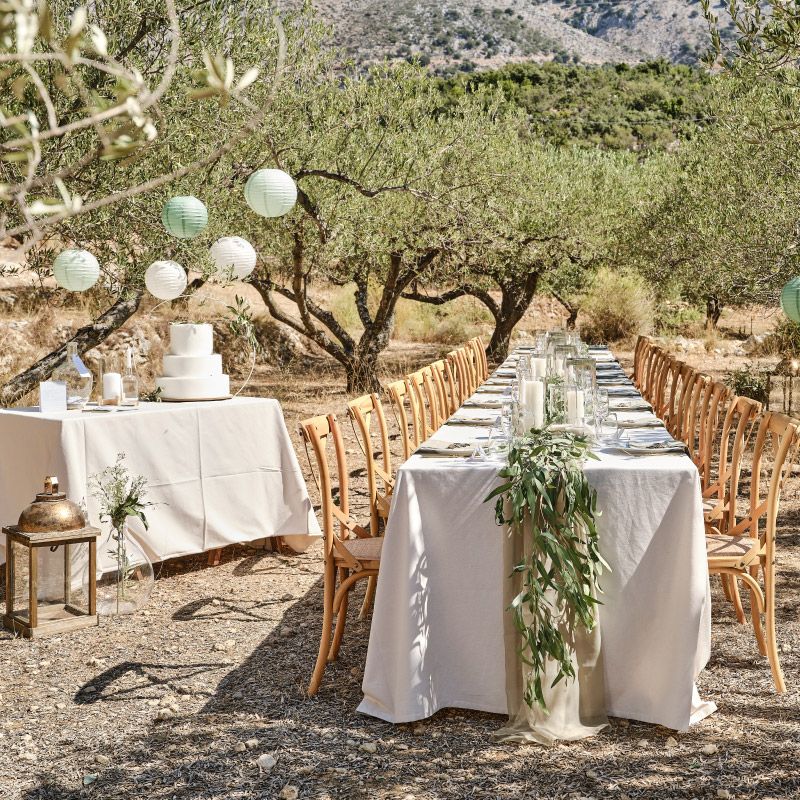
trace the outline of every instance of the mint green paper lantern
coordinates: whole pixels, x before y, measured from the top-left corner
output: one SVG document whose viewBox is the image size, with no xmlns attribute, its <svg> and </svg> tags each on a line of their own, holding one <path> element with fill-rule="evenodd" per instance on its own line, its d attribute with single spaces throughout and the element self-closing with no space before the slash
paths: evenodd
<svg viewBox="0 0 800 800">
<path fill-rule="evenodd" d="M 291 176 L 282 170 L 276 169 L 262 169 L 250 174 L 245 187 L 245 198 L 248 205 L 259 215 L 270 218 L 280 217 L 288 213 L 294 207 L 297 197 L 297 187 Z"/>
<path fill-rule="evenodd" d="M 53 272 L 57 285 L 70 291 L 79 292 L 89 289 L 97 282 L 100 274 L 100 267 L 96 257 L 86 250 L 74 249 L 69 249 L 60 253 L 56 258 L 53 264 Z"/>
<path fill-rule="evenodd" d="M 800 323 L 800 277 L 795 277 L 788 282 L 783 288 L 781 294 L 781 306 L 786 316 L 795 323 Z"/>
<path fill-rule="evenodd" d="M 192 196 L 178 196 L 169 200 L 163 207 L 161 217 L 163 223 L 168 232 L 177 238 L 190 239 L 198 235 L 206 226 L 208 222 L 208 214 L 207 209 L 203 202 Z"/>
</svg>

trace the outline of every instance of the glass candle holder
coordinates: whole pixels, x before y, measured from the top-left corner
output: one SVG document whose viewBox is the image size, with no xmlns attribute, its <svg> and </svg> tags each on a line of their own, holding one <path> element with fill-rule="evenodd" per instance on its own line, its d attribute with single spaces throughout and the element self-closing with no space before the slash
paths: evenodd
<svg viewBox="0 0 800 800">
<path fill-rule="evenodd" d="M 547 380 L 546 422 L 551 425 L 562 425 L 566 423 L 566 385 L 560 377 Z"/>
</svg>

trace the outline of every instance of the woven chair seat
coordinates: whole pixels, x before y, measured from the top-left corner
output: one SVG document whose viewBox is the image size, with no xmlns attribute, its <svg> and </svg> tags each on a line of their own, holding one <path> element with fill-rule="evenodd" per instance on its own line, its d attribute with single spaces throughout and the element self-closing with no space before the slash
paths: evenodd
<svg viewBox="0 0 800 800">
<path fill-rule="evenodd" d="M 383 541 L 383 537 L 371 537 L 367 538 L 359 538 L 346 540 L 344 544 L 347 549 L 359 562 L 372 561 L 380 561 Z"/>
<path fill-rule="evenodd" d="M 748 537 L 712 534 L 706 536 L 707 555 L 711 566 L 721 566 L 744 567 L 756 562 L 761 548 L 758 540 Z"/>
</svg>

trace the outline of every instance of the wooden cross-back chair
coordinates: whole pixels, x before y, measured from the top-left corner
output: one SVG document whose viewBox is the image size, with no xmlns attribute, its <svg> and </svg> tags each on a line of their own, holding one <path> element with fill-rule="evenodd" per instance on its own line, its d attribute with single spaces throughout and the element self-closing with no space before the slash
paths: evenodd
<svg viewBox="0 0 800 800">
<path fill-rule="evenodd" d="M 654 382 L 653 395 L 650 401 L 657 416 L 660 416 L 660 412 L 664 405 L 670 374 L 670 369 L 673 359 L 666 351 L 659 353 L 654 375 Z"/>
<path fill-rule="evenodd" d="M 647 336 L 638 335 L 634 351 L 633 382 L 641 391 L 643 369 L 647 353 L 651 345 L 651 341 Z"/>
<path fill-rule="evenodd" d="M 712 533 L 706 536 L 709 571 L 746 584 L 750 594 L 751 616 L 759 651 L 768 658 L 775 687 L 778 693 L 785 692 L 786 686 L 778 654 L 775 609 L 775 569 L 776 529 L 781 493 L 797 452 L 798 426 L 789 416 L 767 411 L 761 416 L 754 446 L 748 513 L 725 533 Z M 767 464 L 766 453 L 769 448 L 772 452 L 771 464 Z M 760 620 L 764 615 L 764 627 Z"/>
<path fill-rule="evenodd" d="M 456 384 L 458 388 L 458 401 L 459 407 L 474 392 L 470 372 L 465 355 L 461 350 L 454 350 L 447 354 L 446 361 L 450 366 L 456 380 Z"/>
<path fill-rule="evenodd" d="M 724 384 L 718 381 L 708 381 L 703 394 L 698 445 L 698 451 L 696 461 L 701 480 L 701 488 L 703 492 L 709 487 L 711 480 L 711 470 L 717 437 L 722 423 L 725 417 L 727 404 L 732 393 Z"/>
<path fill-rule="evenodd" d="M 358 434 L 358 441 L 365 458 L 370 508 L 370 529 L 375 532 L 380 530 L 382 522 L 388 518 L 391 496 L 394 486 L 388 428 L 382 404 L 378 395 L 373 393 L 356 398 L 348 402 L 348 414 Z M 379 442 L 378 459 L 373 441 L 373 422 Z"/>
<path fill-rule="evenodd" d="M 403 379 L 388 384 L 386 388 L 401 436 L 404 460 L 408 460 L 421 442 L 422 435 L 420 413 L 416 396 L 407 381 Z"/>
<path fill-rule="evenodd" d="M 700 458 L 701 444 L 700 440 L 701 422 L 701 415 L 703 411 L 703 400 L 706 395 L 706 387 L 711 381 L 711 377 L 700 372 L 695 372 L 692 377 L 689 395 L 684 416 L 680 437 L 687 447 L 689 456 L 697 464 Z"/>
<path fill-rule="evenodd" d="M 434 362 L 430 365 L 435 385 L 440 402 L 440 409 L 443 413 L 443 420 L 455 413 L 459 406 L 458 399 L 458 390 L 449 364 L 441 359 Z"/>
<path fill-rule="evenodd" d="M 651 346 L 648 350 L 645 362 L 643 365 L 642 384 L 640 390 L 643 398 L 652 404 L 654 393 L 655 374 L 663 351 L 655 346 Z"/>
<path fill-rule="evenodd" d="M 313 451 L 318 468 L 322 518 L 324 557 L 323 588 L 323 621 L 319 652 L 307 693 L 312 696 L 318 691 L 327 663 L 337 659 L 344 633 L 349 593 L 357 581 L 377 577 L 380 565 L 382 539 L 373 535 L 369 528 L 361 526 L 350 514 L 348 469 L 342 436 L 335 415 L 312 417 L 300 423 L 300 432 L 304 441 Z M 334 464 L 338 482 L 338 504 L 334 498 L 330 464 Z"/>
<path fill-rule="evenodd" d="M 468 346 L 472 347 L 474 354 L 477 373 L 476 377 L 479 384 L 487 379 L 489 374 L 488 362 L 484 346 L 480 337 L 475 337 L 469 341 Z"/>
<path fill-rule="evenodd" d="M 670 433 L 676 438 L 682 438 L 682 433 L 685 419 L 691 399 L 695 373 L 695 369 L 689 364 L 683 363 L 679 371 L 677 391 L 674 403 L 674 410 L 668 422 L 667 426 Z"/>
<path fill-rule="evenodd" d="M 726 533 L 736 525 L 738 497 L 743 455 L 746 451 L 751 434 L 761 409 L 761 404 L 750 398 L 736 396 L 729 401 L 724 417 L 719 437 L 715 480 L 710 480 L 703 492 L 705 521 L 708 528 L 720 533 Z"/>
<path fill-rule="evenodd" d="M 680 393 L 681 373 L 684 363 L 673 357 L 670 357 L 667 363 L 667 367 L 665 372 L 661 403 L 657 410 L 657 414 L 665 423 L 669 428 L 676 414 L 676 410 Z"/>
<path fill-rule="evenodd" d="M 425 367 L 405 376 L 415 397 L 420 414 L 421 432 L 421 441 L 425 440 L 441 426 L 438 396 L 434 386 L 432 372 L 430 367 Z"/>
</svg>

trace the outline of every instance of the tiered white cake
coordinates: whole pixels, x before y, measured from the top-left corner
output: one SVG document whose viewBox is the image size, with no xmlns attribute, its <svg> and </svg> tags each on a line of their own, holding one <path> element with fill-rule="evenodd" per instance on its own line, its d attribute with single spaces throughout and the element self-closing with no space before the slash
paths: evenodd
<svg viewBox="0 0 800 800">
<path fill-rule="evenodd" d="M 161 389 L 161 397 L 166 400 L 203 400 L 227 398 L 230 394 L 229 376 L 222 373 L 222 360 L 220 355 L 213 352 L 213 326 L 208 324 L 171 323 L 170 328 L 170 342 L 169 353 L 163 357 L 163 376 L 156 378 L 156 386 Z"/>
</svg>

